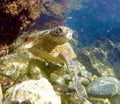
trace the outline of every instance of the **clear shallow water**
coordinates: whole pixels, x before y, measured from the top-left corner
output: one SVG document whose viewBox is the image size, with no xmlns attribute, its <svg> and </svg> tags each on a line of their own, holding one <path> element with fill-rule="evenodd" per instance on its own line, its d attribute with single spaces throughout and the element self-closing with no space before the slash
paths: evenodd
<svg viewBox="0 0 120 104">
<path fill-rule="evenodd" d="M 74 0 L 70 0 L 69 7 L 68 5 L 68 10 L 66 18 L 66 25 L 70 27 L 77 32 L 78 36 L 79 43 L 78 46 L 81 44 L 86 45 L 90 44 L 98 39 L 99 39 L 103 36 L 107 37 L 108 38 L 113 40 L 111 41 L 119 42 L 120 40 L 117 38 L 120 38 L 120 0 Z"/>
</svg>

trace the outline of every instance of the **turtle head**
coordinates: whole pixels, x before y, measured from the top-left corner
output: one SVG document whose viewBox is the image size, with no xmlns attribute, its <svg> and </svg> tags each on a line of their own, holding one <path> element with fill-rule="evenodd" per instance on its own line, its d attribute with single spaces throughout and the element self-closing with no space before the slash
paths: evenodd
<svg viewBox="0 0 120 104">
<path fill-rule="evenodd" d="M 53 40 L 54 41 L 58 44 L 63 44 L 67 42 L 72 39 L 72 37 L 73 31 L 69 28 L 64 26 L 60 26 L 52 29 L 50 34 Z"/>
</svg>

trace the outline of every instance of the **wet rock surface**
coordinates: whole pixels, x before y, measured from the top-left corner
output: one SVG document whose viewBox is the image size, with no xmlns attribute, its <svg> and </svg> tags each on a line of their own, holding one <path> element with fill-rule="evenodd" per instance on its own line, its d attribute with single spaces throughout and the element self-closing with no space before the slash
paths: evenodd
<svg viewBox="0 0 120 104">
<path fill-rule="evenodd" d="M 41 29 L 39 30 L 51 28 L 62 25 L 65 25 L 65 19 L 67 8 L 69 1 L 67 0 L 60 0 L 62 1 L 56 0 L 49 0 L 51 1 L 47 0 L 43 0 L 43 6 L 42 11 L 40 17 L 36 22 L 35 27 L 34 25 L 33 29 Z"/>
<path fill-rule="evenodd" d="M 0 85 L 0 104 L 2 104 L 3 97 L 1 84 Z"/>
<path fill-rule="evenodd" d="M 100 40 L 99 40 L 89 47 L 85 48 L 78 56 L 78 60 L 85 66 L 88 71 L 92 72 L 92 74 L 99 76 L 112 76 L 117 78 L 120 79 L 119 74 L 120 74 L 120 70 L 119 69 L 120 65 L 119 61 L 120 61 L 118 57 L 120 56 L 120 50 L 119 43 L 117 44 L 114 43 L 110 40 L 104 37 Z"/>
<path fill-rule="evenodd" d="M 120 104 L 120 94 L 118 94 L 116 95 L 111 98 L 110 99 L 111 104 Z"/>
<path fill-rule="evenodd" d="M 83 66 L 80 67 L 81 70 L 79 72 L 78 70 L 78 75 L 82 76 L 81 75 L 85 72 L 87 71 L 90 74 L 87 74 L 88 78 L 85 73 L 84 78 L 85 76 L 88 80 L 89 79 L 90 82 L 87 87 L 89 90 L 87 90 L 87 92 L 90 98 L 90 101 L 94 103 L 93 104 L 99 103 L 102 104 L 111 104 L 114 102 L 119 104 L 119 84 L 120 76 L 119 78 L 120 72 L 120 65 L 119 54 L 120 49 L 119 42 L 116 43 L 113 39 L 111 42 L 111 40 L 105 37 L 103 37 L 99 40 L 98 40 L 89 46 L 87 47 L 83 47 L 78 54 L 77 58 L 79 61 Z M 108 78 L 112 77 L 114 79 L 110 79 Z M 117 80 L 118 84 L 117 84 L 115 80 Z M 109 82 L 106 80 L 109 79 Z M 74 49 L 77 50 L 78 46 L 77 48 Z M 75 51 L 77 52 L 79 51 Z M 78 63 L 77 64 L 78 66 Z M 86 70 L 83 70 L 84 69 Z M 82 70 L 82 73 L 81 72 Z M 90 86 L 90 89 L 89 88 Z"/>
<path fill-rule="evenodd" d="M 10 94 L 12 95 L 7 96 L 7 98 L 4 102 L 3 104 L 9 104 L 13 102 L 16 103 L 16 102 L 18 103 L 22 103 L 24 102 L 34 104 L 32 103 L 37 104 L 54 104 L 58 103 L 56 104 L 61 104 L 60 96 L 57 96 L 57 95 L 53 89 L 52 85 L 51 85 L 47 79 L 43 78 L 42 78 L 38 80 L 32 80 L 26 81 L 11 87 L 10 89 L 5 92 Z"/>
<path fill-rule="evenodd" d="M 91 97 L 90 100 L 91 100 L 93 104 L 112 104 L 109 100 L 108 98 L 97 98 Z"/>
<path fill-rule="evenodd" d="M 99 97 L 111 97 L 119 93 L 120 93 L 120 81 L 116 79 L 113 77 L 101 77 L 99 78 L 98 78 L 91 82 L 88 86 L 87 92 L 90 96 Z"/>
<path fill-rule="evenodd" d="M 33 0 L 19 0 L 21 1 L 17 0 L 8 0 L 10 1 L 5 2 L 7 1 L 0 2 L 0 43 L 5 43 L 7 44 L 13 42 L 13 41 L 21 32 L 34 24 L 36 19 L 38 18 L 41 12 L 42 4 L 42 0 L 37 0 L 36 2 Z"/>
</svg>

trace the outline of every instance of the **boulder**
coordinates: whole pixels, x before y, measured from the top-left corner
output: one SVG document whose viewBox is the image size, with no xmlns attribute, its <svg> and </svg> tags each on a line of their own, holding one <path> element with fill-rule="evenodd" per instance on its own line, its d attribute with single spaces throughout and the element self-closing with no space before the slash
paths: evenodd
<svg viewBox="0 0 120 104">
<path fill-rule="evenodd" d="M 47 79 L 43 78 L 42 78 L 38 80 L 33 80 L 25 81 L 12 87 L 9 89 L 8 89 L 6 93 L 8 93 L 10 95 L 4 102 L 4 104 L 10 104 L 12 102 L 16 102 L 20 103 L 25 102 L 33 104 L 61 104 L 61 101 L 60 96 L 57 95 L 55 91 L 54 91 L 52 86 Z"/>
<path fill-rule="evenodd" d="M 89 95 L 95 97 L 100 97 L 98 98 L 105 97 L 111 97 L 119 93 L 120 91 L 120 81 L 113 77 L 102 77 L 98 78 L 95 80 L 91 82 L 93 83 L 90 83 L 87 89 L 88 96 Z"/>
</svg>

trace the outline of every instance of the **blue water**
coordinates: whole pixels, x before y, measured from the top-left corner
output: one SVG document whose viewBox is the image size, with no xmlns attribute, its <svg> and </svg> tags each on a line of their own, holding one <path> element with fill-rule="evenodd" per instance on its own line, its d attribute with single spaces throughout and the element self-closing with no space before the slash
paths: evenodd
<svg viewBox="0 0 120 104">
<path fill-rule="evenodd" d="M 99 39 L 103 36 L 108 37 L 106 38 L 115 39 L 112 41 L 120 41 L 119 37 L 120 39 L 120 0 L 75 0 L 72 2 L 73 0 L 69 0 L 71 1 L 68 8 L 69 8 L 68 11 L 66 18 L 66 25 L 70 27 L 77 32 L 78 36 L 79 44 L 88 45 Z"/>
</svg>

